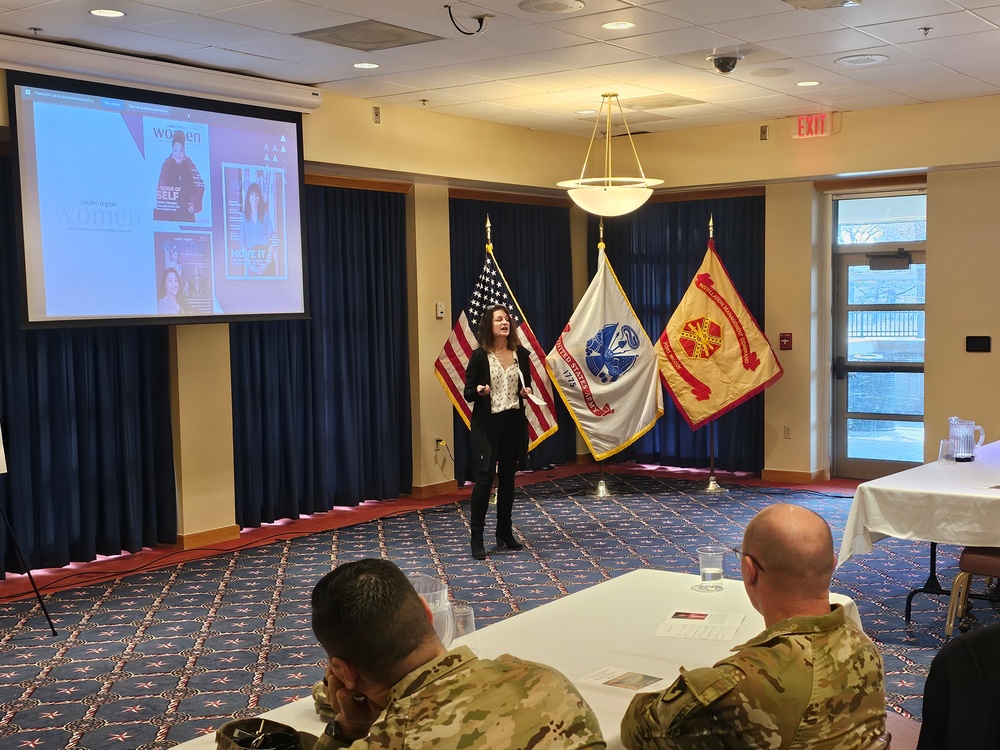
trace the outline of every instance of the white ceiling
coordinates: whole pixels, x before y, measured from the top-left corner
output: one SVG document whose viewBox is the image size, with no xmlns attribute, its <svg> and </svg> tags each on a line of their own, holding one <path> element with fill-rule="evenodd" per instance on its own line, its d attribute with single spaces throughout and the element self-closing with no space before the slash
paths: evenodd
<svg viewBox="0 0 1000 750">
<path fill-rule="evenodd" d="M 0 33 L 69 43 L 314 86 L 339 94 L 542 130 L 590 136 L 596 116 L 575 114 L 577 110 L 599 108 L 602 92 L 619 93 L 631 132 L 653 132 L 834 111 L 847 111 L 1000 94 L 1000 0 L 863 0 L 860 6 L 813 11 L 796 9 L 782 0 L 583 0 L 584 8 L 575 12 L 539 13 L 519 9 L 518 0 L 451 1 L 454 18 L 466 32 L 478 28 L 477 16 L 490 15 L 483 33 L 465 35 L 453 25 L 443 0 L 144 0 L 0 0 Z M 301 32 L 357 22 L 372 19 L 437 36 L 443 39 L 374 52 L 360 52 L 294 35 Z M 716 73 L 708 55 L 737 51 L 745 56 L 729 76 Z M 848 55 L 885 55 L 889 60 L 877 65 L 849 68 L 835 61 Z M 677 107 L 633 102 L 653 97 L 696 100 Z M 98 6 L 126 11 L 121 19 L 101 19 L 88 12 Z M 621 19 L 636 23 L 633 29 L 608 32 L 600 24 Z M 376 70 L 356 70 L 355 62 L 377 62 Z M 565 7 L 563 0 L 545 0 L 542 7 Z M 811 88 L 796 86 L 799 81 L 819 81 Z"/>
</svg>

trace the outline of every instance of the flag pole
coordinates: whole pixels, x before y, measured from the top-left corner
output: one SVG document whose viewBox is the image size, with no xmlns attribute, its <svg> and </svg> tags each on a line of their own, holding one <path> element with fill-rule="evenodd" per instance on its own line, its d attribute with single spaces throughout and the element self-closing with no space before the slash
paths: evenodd
<svg viewBox="0 0 1000 750">
<path fill-rule="evenodd" d="M 718 484 L 716 479 L 714 462 L 715 456 L 715 420 L 713 419 L 709 424 L 710 428 L 709 437 L 709 455 L 710 459 L 709 476 L 708 484 L 706 488 L 707 492 L 720 492 L 724 489 Z M 714 237 L 714 216 L 710 213 L 709 226 L 709 240 L 711 241 Z"/>
<path fill-rule="evenodd" d="M 608 490 L 604 471 L 603 460 L 597 461 L 599 470 L 599 477 L 596 488 L 591 494 L 596 497 L 602 498 L 611 497 L 612 493 Z M 603 252 L 606 247 L 604 240 L 604 228 L 603 217 L 599 218 L 599 239 L 598 248 L 599 252 Z"/>
<path fill-rule="evenodd" d="M 487 214 L 485 223 L 486 237 L 486 244 L 485 249 L 487 254 L 492 253 L 491 230 L 491 224 L 488 213 Z M 488 502 L 489 506 L 496 507 L 497 503 L 497 482 L 495 479 L 490 492 Z"/>
</svg>

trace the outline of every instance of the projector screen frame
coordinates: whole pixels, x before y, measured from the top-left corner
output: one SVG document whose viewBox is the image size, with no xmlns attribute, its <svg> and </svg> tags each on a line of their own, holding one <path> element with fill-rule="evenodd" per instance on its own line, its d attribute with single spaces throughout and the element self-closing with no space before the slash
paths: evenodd
<svg viewBox="0 0 1000 750">
<path fill-rule="evenodd" d="M 21 327 L 26 330 L 39 329 L 149 325 L 175 325 L 309 319 L 308 257 L 305 233 L 305 166 L 301 112 L 220 100 L 213 100 L 194 95 L 145 90 L 103 82 L 8 69 L 6 79 L 10 134 L 10 155 L 12 159 L 12 193 L 15 201 L 14 232 L 21 314 Z M 283 181 L 297 190 L 297 207 L 284 206 L 285 228 L 291 228 L 290 235 L 298 240 L 298 256 L 292 255 L 285 236 L 286 277 L 278 277 L 282 284 L 296 280 L 287 288 L 297 289 L 302 310 L 190 312 L 185 314 L 135 314 L 107 317 L 93 316 L 32 318 L 29 303 L 29 275 L 23 210 L 21 149 L 24 124 L 17 110 L 18 87 L 30 87 L 203 112 L 209 117 L 243 117 L 285 124 L 294 128 L 295 159 L 284 166 Z M 213 264 L 225 264 L 225 249 L 213 242 L 209 251 Z M 212 221 L 203 232 L 224 238 L 230 226 L 215 227 Z M 225 214 L 226 206 L 206 206 L 209 214 Z M 219 306 L 214 278 L 210 288 L 213 308 Z M 210 196 L 211 201 L 222 201 L 216 190 Z M 165 233 L 182 234 L 182 229 L 172 230 L 168 228 Z M 217 166 L 214 159 L 205 169 L 212 170 Z M 158 153 L 151 157 L 155 163 L 163 157 Z M 158 248 L 151 247 L 149 252 L 156 253 Z M 215 178 L 221 186 L 222 176 Z"/>
</svg>

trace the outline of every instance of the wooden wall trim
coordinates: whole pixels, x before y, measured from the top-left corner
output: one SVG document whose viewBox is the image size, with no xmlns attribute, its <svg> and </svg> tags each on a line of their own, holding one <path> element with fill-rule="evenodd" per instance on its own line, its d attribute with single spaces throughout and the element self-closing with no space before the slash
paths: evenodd
<svg viewBox="0 0 1000 750">
<path fill-rule="evenodd" d="M 304 178 L 305 184 L 329 187 L 337 187 L 396 193 L 409 193 L 413 188 L 412 183 L 350 177 L 316 174 L 307 172 Z"/>
<path fill-rule="evenodd" d="M 449 198 L 459 199 L 489 201 L 559 207 L 570 207 L 574 204 L 568 196 L 564 197 L 525 194 L 502 192 L 495 192 L 484 190 L 454 187 L 449 189 Z"/>
<path fill-rule="evenodd" d="M 927 182 L 927 174 L 912 174 L 910 175 L 898 175 L 887 177 L 855 178 L 848 178 L 837 180 L 831 180 L 815 181 L 814 186 L 818 192 L 838 192 L 899 189 L 925 189 Z"/>
<path fill-rule="evenodd" d="M 234 524 L 224 527 L 187 534 L 177 534 L 175 548 L 182 550 L 187 550 L 211 546 L 240 538 L 240 527 Z"/>
<path fill-rule="evenodd" d="M 751 186 L 702 190 L 688 190 L 673 192 L 654 193 L 650 199 L 649 203 L 663 203 L 693 201 L 698 200 L 758 196 L 765 195 L 765 185 Z"/>
</svg>

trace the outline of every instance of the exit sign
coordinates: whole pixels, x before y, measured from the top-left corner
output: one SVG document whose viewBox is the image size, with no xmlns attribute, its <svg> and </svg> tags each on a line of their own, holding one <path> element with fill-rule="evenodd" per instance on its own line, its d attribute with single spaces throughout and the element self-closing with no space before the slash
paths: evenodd
<svg viewBox="0 0 1000 750">
<path fill-rule="evenodd" d="M 832 117 L 825 113 L 810 115 L 802 115 L 797 118 L 797 126 L 793 133 L 793 138 L 808 138 L 826 136 L 830 135 L 832 131 Z"/>
</svg>

